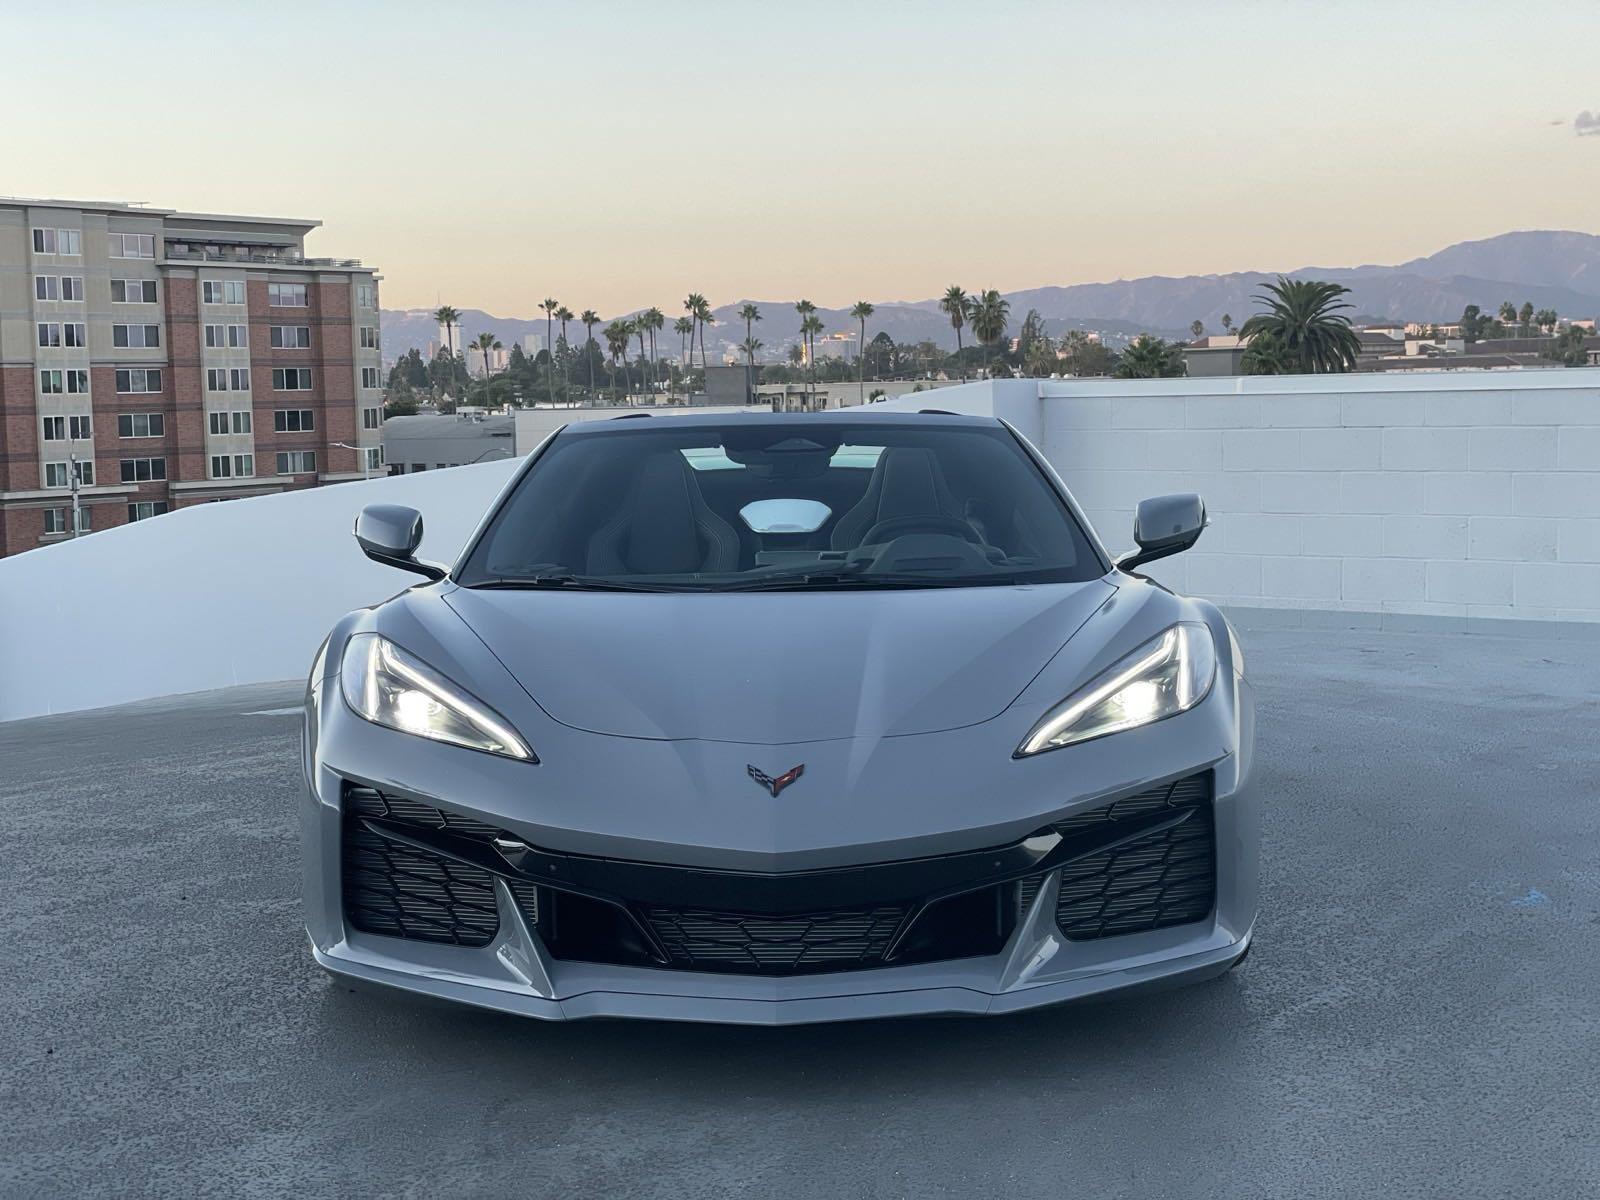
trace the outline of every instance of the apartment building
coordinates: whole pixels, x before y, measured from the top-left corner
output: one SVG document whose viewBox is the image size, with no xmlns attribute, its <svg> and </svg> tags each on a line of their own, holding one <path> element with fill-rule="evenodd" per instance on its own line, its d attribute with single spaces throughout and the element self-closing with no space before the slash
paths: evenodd
<svg viewBox="0 0 1600 1200">
<path fill-rule="evenodd" d="M 84 531 L 97 531 L 190 505 L 360 478 L 382 469 L 382 378 L 379 343 L 378 274 L 354 260 L 305 257 L 304 237 L 321 222 L 182 212 L 130 204 L 0 198 L 0 556 L 72 536 L 74 491 Z"/>
</svg>

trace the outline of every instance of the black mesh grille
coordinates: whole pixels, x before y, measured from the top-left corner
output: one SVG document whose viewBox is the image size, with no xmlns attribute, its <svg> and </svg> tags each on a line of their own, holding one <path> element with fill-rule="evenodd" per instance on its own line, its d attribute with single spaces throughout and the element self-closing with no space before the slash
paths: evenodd
<svg viewBox="0 0 1600 1200">
<path fill-rule="evenodd" d="M 1056 923 L 1068 939 L 1085 940 L 1151 930 L 1203 920 L 1215 904 L 1215 840 L 1209 774 L 1182 779 L 1067 818 L 1053 827 L 1065 837 L 1109 831 L 1134 819 L 1188 814 L 1177 826 L 1134 839 L 1062 867 Z M 1042 874 L 1022 881 L 1022 912 L 1044 880 Z"/>
<path fill-rule="evenodd" d="M 674 965 L 686 969 L 757 974 L 796 974 L 865 968 L 880 965 L 887 947 L 906 914 L 904 906 L 880 906 L 856 910 L 838 910 L 799 915 L 763 916 L 650 907 L 641 910 Z"/>
<path fill-rule="evenodd" d="M 492 941 L 498 930 L 498 914 L 492 874 L 482 869 L 381 837 L 362 825 L 362 817 L 386 819 L 433 830 L 445 829 L 468 836 L 493 836 L 496 830 L 484 823 L 361 787 L 350 786 L 345 789 L 342 849 L 342 894 L 346 918 L 357 930 L 396 937 L 468 946 L 483 946 Z"/>
</svg>

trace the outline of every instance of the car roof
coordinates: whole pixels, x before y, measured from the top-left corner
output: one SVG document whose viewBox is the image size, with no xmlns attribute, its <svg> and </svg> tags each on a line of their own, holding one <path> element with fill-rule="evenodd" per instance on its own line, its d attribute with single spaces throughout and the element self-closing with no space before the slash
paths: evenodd
<svg viewBox="0 0 1600 1200">
<path fill-rule="evenodd" d="M 615 417 L 574 422 L 562 427 L 562 436 L 593 436 L 638 430 L 642 423 L 655 425 L 657 420 L 674 428 L 812 424 L 836 427 L 896 425 L 911 427 L 936 428 L 957 426 L 991 428 L 1002 425 L 996 417 L 951 413 L 934 409 L 920 411 L 876 410 L 866 407 L 810 413 L 776 413 L 733 411 L 725 414 L 705 413 L 679 413 L 667 406 L 656 410 L 621 411 Z"/>
</svg>

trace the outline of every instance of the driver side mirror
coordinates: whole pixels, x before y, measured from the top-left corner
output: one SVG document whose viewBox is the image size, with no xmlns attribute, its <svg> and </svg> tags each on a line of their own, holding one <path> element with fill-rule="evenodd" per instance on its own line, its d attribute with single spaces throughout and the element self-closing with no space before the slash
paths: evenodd
<svg viewBox="0 0 1600 1200">
<path fill-rule="evenodd" d="M 443 579 L 448 573 L 442 565 L 416 559 L 415 552 L 422 542 L 423 521 L 420 513 L 410 507 L 388 504 L 375 504 L 364 507 L 356 520 L 354 532 L 358 544 L 366 556 L 378 562 L 422 575 L 431 580 Z"/>
<path fill-rule="evenodd" d="M 1134 539 L 1140 550 L 1116 563 L 1119 569 L 1130 571 L 1143 564 L 1187 550 L 1196 543 L 1207 523 L 1205 508 L 1201 497 L 1194 493 L 1182 493 L 1144 499 L 1137 505 L 1134 523 Z"/>
</svg>

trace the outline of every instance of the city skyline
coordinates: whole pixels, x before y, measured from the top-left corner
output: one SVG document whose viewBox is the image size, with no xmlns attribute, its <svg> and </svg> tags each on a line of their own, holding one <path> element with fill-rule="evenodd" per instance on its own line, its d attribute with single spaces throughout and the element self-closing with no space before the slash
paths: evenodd
<svg viewBox="0 0 1600 1200">
<path fill-rule="evenodd" d="M 11 123 L 0 135 L 10 193 L 322 218 L 307 250 L 353 254 L 383 267 L 385 307 L 419 308 L 442 302 L 527 314 L 544 294 L 615 313 L 697 290 L 720 302 L 738 297 L 809 295 L 822 305 L 928 299 L 951 282 L 1007 290 L 1125 278 L 1400 261 L 1516 227 L 1599 231 L 1590 200 L 1600 179 L 1599 95 L 1588 57 L 1600 12 L 1563 13 L 1561 39 L 1541 41 L 1538 56 L 1507 51 L 1537 28 L 1485 3 L 1452 6 L 1448 22 L 1363 2 L 1341 6 L 1337 25 L 1295 6 L 1214 5 L 1206 23 L 1182 21 L 1166 6 L 1109 14 L 1022 3 L 872 12 L 823 3 L 795 16 L 711 2 L 686 13 L 621 3 L 533 15 L 508 4 L 480 5 L 469 24 L 440 25 L 437 7 L 407 4 L 230 11 L 173 4 L 190 61 L 226 64 L 208 93 L 169 90 L 126 104 L 126 66 L 172 48 L 167 23 L 133 24 L 125 7 L 75 3 L 0 18 L 18 45 L 43 45 L 73 29 L 75 76 L 67 89 L 49 55 L 14 63 L 19 91 L 48 101 L 49 120 Z"/>
</svg>

